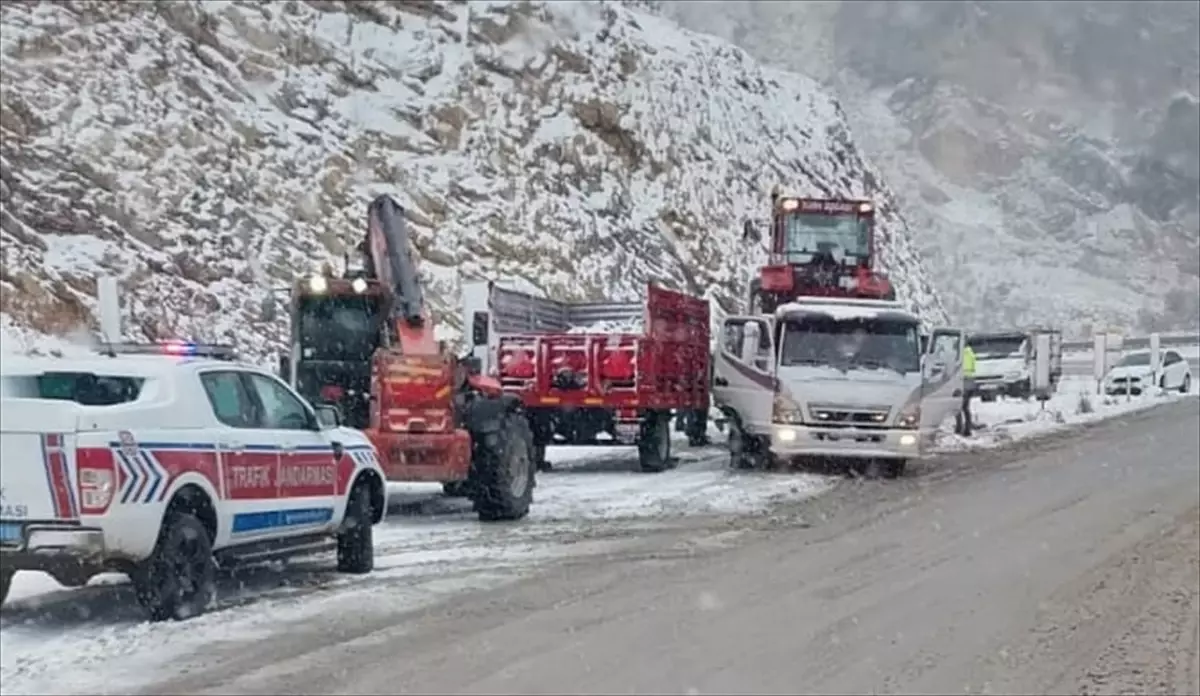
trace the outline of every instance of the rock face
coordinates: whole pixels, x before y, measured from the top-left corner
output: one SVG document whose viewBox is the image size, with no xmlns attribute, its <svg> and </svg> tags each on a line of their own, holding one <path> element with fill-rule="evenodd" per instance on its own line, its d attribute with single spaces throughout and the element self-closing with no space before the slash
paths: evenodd
<svg viewBox="0 0 1200 696">
<path fill-rule="evenodd" d="M 919 245 L 953 316 L 972 326 L 1050 322 L 1078 331 L 1097 323 L 1133 330 L 1197 326 L 1200 288 L 1200 117 L 1195 96 L 1200 95 L 1200 4 L 1179 2 L 1123 1 L 1052 3 L 873 1 L 860 2 L 748 3 L 662 3 L 658 8 L 689 27 L 733 40 L 759 58 L 813 76 L 839 94 L 858 142 L 894 184 Z"/>
<path fill-rule="evenodd" d="M 93 276 L 116 272 L 128 294 L 124 309 L 130 339 L 176 335 L 236 342 L 247 354 L 263 356 L 282 344 L 287 326 L 263 322 L 259 308 L 267 293 L 340 258 L 364 233 L 366 203 L 381 192 L 393 195 L 407 208 L 429 297 L 449 339 L 457 336 L 459 279 L 488 277 L 560 297 L 633 299 L 648 280 L 711 296 L 727 311 L 739 311 L 749 268 L 761 259 L 739 241 L 741 220 L 765 214 L 769 187 L 780 181 L 803 192 L 875 197 L 880 207 L 883 263 L 898 280 L 900 295 L 936 322 L 944 317 L 890 191 L 852 142 L 839 105 L 810 79 L 759 65 L 741 50 L 634 8 L 604 3 L 181 2 L 139 6 L 103 2 L 3 3 L 3 138 L 0 147 L 3 253 L 1 309 L 12 324 L 54 333 L 94 324 Z"/>
</svg>

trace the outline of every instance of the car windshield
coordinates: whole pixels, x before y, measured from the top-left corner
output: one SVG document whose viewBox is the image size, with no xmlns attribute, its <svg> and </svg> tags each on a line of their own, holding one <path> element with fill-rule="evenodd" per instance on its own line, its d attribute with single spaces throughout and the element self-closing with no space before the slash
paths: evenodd
<svg viewBox="0 0 1200 696">
<path fill-rule="evenodd" d="M 790 263 L 807 263 L 813 260 L 818 253 L 826 252 L 840 263 L 853 263 L 866 258 L 869 253 L 869 221 L 852 214 L 842 215 L 807 213 L 790 213 L 784 218 L 784 251 Z"/>
<path fill-rule="evenodd" d="M 920 368 L 920 342 L 917 323 L 911 321 L 871 318 L 849 319 L 836 319 L 829 317 L 811 317 L 798 320 L 787 320 L 783 326 L 780 359 L 781 367 L 806 365 L 829 366 L 844 370 L 852 368 L 879 369 L 890 369 L 903 373 L 918 372 Z"/>
<path fill-rule="evenodd" d="M 300 346 L 299 360 L 338 361 L 369 361 L 377 346 L 380 326 L 379 298 L 365 295 L 306 297 L 301 300 L 298 318 L 298 335 Z"/>
<path fill-rule="evenodd" d="M 970 338 L 968 343 L 974 352 L 977 359 L 996 359 L 1012 357 L 1023 357 L 1024 337 L 1009 337 L 1007 338 Z"/>
<path fill-rule="evenodd" d="M 1129 366 L 1148 366 L 1150 363 L 1150 354 L 1145 352 L 1133 353 L 1124 356 L 1116 365 L 1122 367 Z"/>
</svg>

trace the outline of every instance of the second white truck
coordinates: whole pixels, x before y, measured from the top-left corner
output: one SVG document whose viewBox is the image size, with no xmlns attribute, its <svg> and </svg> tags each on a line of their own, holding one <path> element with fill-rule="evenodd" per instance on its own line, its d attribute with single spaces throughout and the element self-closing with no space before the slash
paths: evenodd
<svg viewBox="0 0 1200 696">
<path fill-rule="evenodd" d="M 765 468 L 808 458 L 855 459 L 868 476 L 899 477 L 908 460 L 922 457 L 940 423 L 961 407 L 963 386 L 962 357 L 965 334 L 956 328 L 937 328 L 924 337 L 920 318 L 895 301 L 813 297 L 779 306 L 773 314 L 726 317 L 714 358 L 713 394 L 715 403 L 728 419 L 731 466 L 738 468 Z"/>
</svg>

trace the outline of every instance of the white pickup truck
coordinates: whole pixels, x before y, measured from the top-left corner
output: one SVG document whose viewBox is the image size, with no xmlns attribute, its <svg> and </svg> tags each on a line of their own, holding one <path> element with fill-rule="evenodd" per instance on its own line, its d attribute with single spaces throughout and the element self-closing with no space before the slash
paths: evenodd
<svg viewBox="0 0 1200 696">
<path fill-rule="evenodd" d="M 781 305 L 772 315 L 734 316 L 724 319 L 720 343 L 714 359 L 713 399 L 728 419 L 731 465 L 737 468 L 767 467 L 788 461 L 809 458 L 848 458 L 864 464 L 869 475 L 900 476 L 908 460 L 920 457 L 935 431 L 961 405 L 963 332 L 945 327 L 922 337 L 920 319 L 895 301 L 805 297 L 803 301 Z"/>
<path fill-rule="evenodd" d="M 339 571 L 362 574 L 374 569 L 372 525 L 381 521 L 386 507 L 384 481 L 374 448 L 362 433 L 337 426 L 336 413 L 312 407 L 275 376 L 252 366 L 199 356 L 203 348 L 184 343 L 160 346 L 112 346 L 110 355 L 69 359 L 5 356 L 0 368 L 0 590 L 5 596 L 16 571 L 43 570 L 66 586 L 82 586 L 93 575 L 108 571 L 127 572 L 151 620 L 183 619 L 203 612 L 214 599 L 216 567 L 335 547 Z"/>
</svg>

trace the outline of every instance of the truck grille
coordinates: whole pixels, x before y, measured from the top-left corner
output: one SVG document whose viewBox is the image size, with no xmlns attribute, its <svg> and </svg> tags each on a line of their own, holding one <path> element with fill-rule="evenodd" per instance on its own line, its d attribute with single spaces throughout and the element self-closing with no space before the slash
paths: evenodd
<svg viewBox="0 0 1200 696">
<path fill-rule="evenodd" d="M 864 408 L 858 407 L 852 408 L 833 406 L 809 407 L 814 424 L 826 427 L 836 427 L 881 428 L 886 426 L 890 412 L 888 408 Z"/>
</svg>

